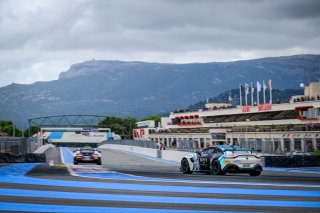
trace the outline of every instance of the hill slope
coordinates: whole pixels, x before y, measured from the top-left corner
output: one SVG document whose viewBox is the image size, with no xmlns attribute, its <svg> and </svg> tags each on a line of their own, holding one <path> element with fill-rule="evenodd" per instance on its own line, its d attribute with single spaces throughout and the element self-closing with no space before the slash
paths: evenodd
<svg viewBox="0 0 320 213">
<path fill-rule="evenodd" d="M 297 88 L 300 82 L 306 82 L 307 77 L 314 77 L 313 81 L 318 76 L 320 60 L 320 55 L 299 55 L 295 56 L 280 57 L 221 63 L 166 64 L 156 63 L 111 61 L 89 61 L 73 65 L 68 71 L 61 73 L 58 80 L 45 82 L 39 82 L 29 85 L 14 84 L 0 88 L 0 119 L 7 119 L 19 121 L 34 117 L 63 114 L 86 114 L 113 115 L 121 117 L 132 116 L 142 117 L 154 114 L 161 114 L 177 108 L 184 108 L 208 97 L 213 97 L 224 91 L 238 87 L 239 83 L 246 83 L 266 80 L 270 78 L 273 80 L 273 87 L 279 89 Z"/>
</svg>

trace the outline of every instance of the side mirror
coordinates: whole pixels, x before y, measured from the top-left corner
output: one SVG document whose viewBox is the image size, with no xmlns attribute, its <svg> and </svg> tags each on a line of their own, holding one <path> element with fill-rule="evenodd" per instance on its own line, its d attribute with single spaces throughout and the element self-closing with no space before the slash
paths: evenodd
<svg viewBox="0 0 320 213">
<path fill-rule="evenodd" d="M 198 150 L 195 152 L 199 155 L 202 153 L 200 152 L 202 151 Z"/>
</svg>

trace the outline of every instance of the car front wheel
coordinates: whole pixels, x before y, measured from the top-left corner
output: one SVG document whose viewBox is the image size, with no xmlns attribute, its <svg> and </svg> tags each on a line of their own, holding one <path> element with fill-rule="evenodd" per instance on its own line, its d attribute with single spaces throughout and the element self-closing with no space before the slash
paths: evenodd
<svg viewBox="0 0 320 213">
<path fill-rule="evenodd" d="M 190 168 L 188 160 L 185 158 L 183 158 L 181 162 L 181 171 L 185 174 L 192 174 L 192 172 Z"/>
</svg>

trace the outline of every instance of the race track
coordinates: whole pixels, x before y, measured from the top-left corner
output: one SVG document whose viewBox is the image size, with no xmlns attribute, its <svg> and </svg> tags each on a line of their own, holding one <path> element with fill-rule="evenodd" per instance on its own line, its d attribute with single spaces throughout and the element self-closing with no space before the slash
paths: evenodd
<svg viewBox="0 0 320 213">
<path fill-rule="evenodd" d="M 320 177 L 319 168 L 301 170 L 280 170 L 272 169 L 264 171 L 260 177 L 251 177 L 245 174 L 235 175 L 216 176 L 205 174 L 199 174 L 185 175 L 180 172 L 177 164 L 130 153 L 110 150 L 106 157 L 108 163 L 101 166 L 89 164 L 73 165 L 71 153 L 67 148 L 60 149 L 51 148 L 47 153 L 48 163 L 52 160 L 56 163 L 54 167 L 47 164 L 13 164 L 0 167 L 0 211 L 5 212 L 27 211 L 36 212 L 146 212 L 150 213 L 181 212 L 249 212 L 320 212 Z"/>
</svg>

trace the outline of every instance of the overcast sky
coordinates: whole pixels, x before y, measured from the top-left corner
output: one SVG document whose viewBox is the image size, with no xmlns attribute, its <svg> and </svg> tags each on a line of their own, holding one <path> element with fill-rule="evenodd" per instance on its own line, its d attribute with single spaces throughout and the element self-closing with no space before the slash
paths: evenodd
<svg viewBox="0 0 320 213">
<path fill-rule="evenodd" d="M 301 54 L 320 54 L 320 0 L 236 0 L 232 1 L 224 0 L 178 0 L 0 0 L 0 87 L 13 83 L 32 83 L 36 81 L 47 81 L 57 79 L 60 72 L 68 70 L 71 65 L 95 58 L 99 60 L 117 60 L 177 63 L 230 61 L 275 56 Z"/>
</svg>

